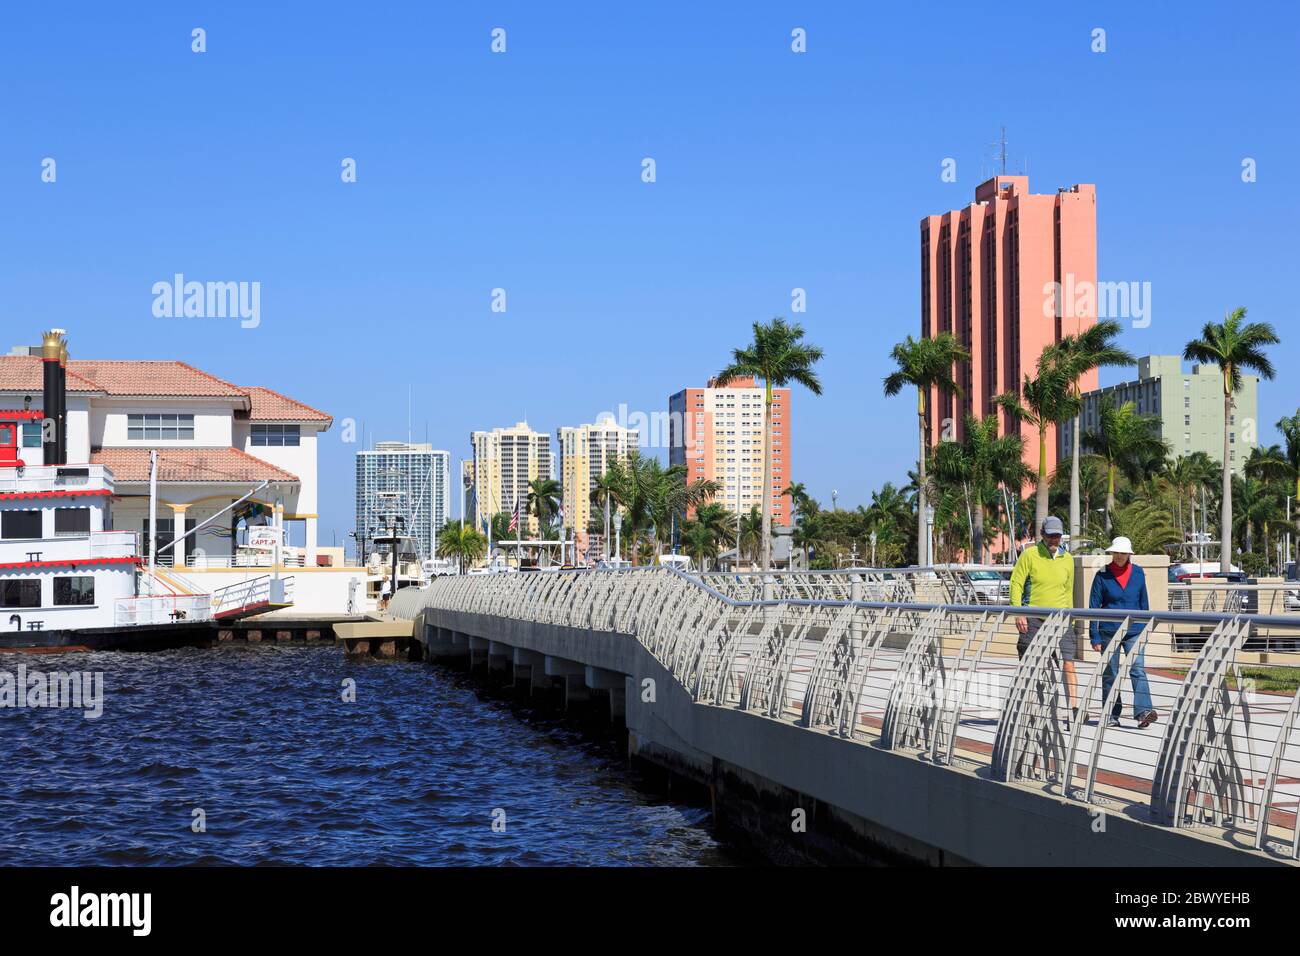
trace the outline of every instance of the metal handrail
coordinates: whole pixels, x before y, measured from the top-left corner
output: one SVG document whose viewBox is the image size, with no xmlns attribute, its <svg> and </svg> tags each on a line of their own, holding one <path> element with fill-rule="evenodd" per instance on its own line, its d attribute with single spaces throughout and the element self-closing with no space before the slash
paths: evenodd
<svg viewBox="0 0 1300 956">
<path fill-rule="evenodd" d="M 534 575 L 450 576 L 394 596 L 390 613 L 415 621 L 426 612 L 453 611 L 530 620 L 628 636 L 642 643 L 696 701 L 741 709 L 818 732 L 865 741 L 938 763 L 987 768 L 998 781 L 1041 786 L 1053 794 L 1111 811 L 1145 815 L 1155 824 L 1222 831 L 1235 841 L 1296 860 L 1300 834 L 1295 806 L 1300 775 L 1300 692 L 1278 695 L 1254 689 L 1248 642 L 1262 646 L 1274 671 L 1300 676 L 1300 617 L 1199 612 L 1072 609 L 796 597 L 736 598 L 713 585 L 732 575 L 694 575 L 670 568 L 633 568 Z M 1131 727 L 1081 721 L 1071 707 L 1100 700 L 1104 715 L 1126 695 L 1137 650 L 1142 650 L 1160 723 Z M 1069 699 L 1064 642 L 1089 636 L 1092 625 L 1116 625 L 1100 653 L 1069 661 L 1078 670 L 1077 701 Z M 1116 659 L 1118 676 L 1102 700 L 1101 662 Z M 1035 635 L 1019 639 L 1014 621 L 1021 617 L 1042 622 Z"/>
</svg>

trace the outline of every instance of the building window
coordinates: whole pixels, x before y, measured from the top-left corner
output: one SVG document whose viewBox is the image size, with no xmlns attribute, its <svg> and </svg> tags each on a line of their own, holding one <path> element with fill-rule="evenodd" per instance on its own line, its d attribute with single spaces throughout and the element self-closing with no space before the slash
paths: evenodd
<svg viewBox="0 0 1300 956">
<path fill-rule="evenodd" d="M 32 448 L 41 447 L 42 443 L 42 428 L 40 422 L 24 422 L 22 426 L 22 432 L 21 445 L 25 448 Z"/>
<path fill-rule="evenodd" d="M 1184 426 L 1190 426 L 1191 422 L 1191 415 L 1184 415 Z"/>
<path fill-rule="evenodd" d="M 251 445 L 256 446 L 266 447 L 273 446 L 298 446 L 300 442 L 300 426 L 296 424 L 253 424 L 251 434 Z"/>
<path fill-rule="evenodd" d="M 0 539 L 38 539 L 42 537 L 42 511 L 5 511 L 0 519 Z"/>
<path fill-rule="evenodd" d="M 183 440 L 194 440 L 194 414 L 154 413 L 128 414 L 128 440 L 150 441 Z"/>
<path fill-rule="evenodd" d="M 86 507 L 78 507 L 74 508 L 55 508 L 55 535 L 79 535 L 90 534 L 90 509 Z"/>
<path fill-rule="evenodd" d="M 7 608 L 36 608 L 41 606 L 40 581 L 37 579 L 5 580 L 0 588 L 0 606 Z"/>
<path fill-rule="evenodd" d="M 68 605 L 94 605 L 94 576 L 76 576 L 74 577 L 55 577 L 53 581 L 54 602 L 55 606 Z"/>
</svg>

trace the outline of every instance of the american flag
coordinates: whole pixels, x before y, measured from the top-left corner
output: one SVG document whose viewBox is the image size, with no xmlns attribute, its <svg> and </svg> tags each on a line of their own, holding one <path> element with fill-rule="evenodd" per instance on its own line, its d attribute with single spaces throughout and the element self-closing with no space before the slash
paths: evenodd
<svg viewBox="0 0 1300 956">
<path fill-rule="evenodd" d="M 517 502 L 513 511 L 512 512 L 508 528 L 509 531 L 514 531 L 517 527 L 519 523 L 519 503 Z"/>
</svg>

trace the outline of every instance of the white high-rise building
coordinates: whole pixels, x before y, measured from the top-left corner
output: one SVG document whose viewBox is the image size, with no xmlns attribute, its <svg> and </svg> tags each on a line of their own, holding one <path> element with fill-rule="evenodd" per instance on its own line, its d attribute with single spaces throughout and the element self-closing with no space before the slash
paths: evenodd
<svg viewBox="0 0 1300 956">
<path fill-rule="evenodd" d="M 377 443 L 373 449 L 358 452 L 356 456 L 356 526 L 358 539 L 365 538 L 367 552 L 371 547 L 369 543 L 377 531 L 385 528 L 385 516 L 396 513 L 404 518 L 405 532 L 417 540 L 421 557 L 428 558 L 433 552 L 437 532 L 450 518 L 451 486 L 450 455 L 448 451 L 432 449 L 432 445 L 387 441 Z"/>
</svg>

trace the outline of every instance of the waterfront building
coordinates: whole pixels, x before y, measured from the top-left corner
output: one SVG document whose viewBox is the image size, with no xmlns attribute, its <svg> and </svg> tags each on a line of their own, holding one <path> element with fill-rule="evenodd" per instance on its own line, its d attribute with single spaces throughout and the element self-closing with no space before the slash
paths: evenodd
<svg viewBox="0 0 1300 956">
<path fill-rule="evenodd" d="M 1178 355 L 1150 355 L 1137 360 L 1137 379 L 1086 392 L 1081 419 L 1083 433 L 1098 429 L 1101 403 L 1108 397 L 1116 407 L 1132 401 L 1138 413 L 1159 418 L 1159 436 L 1169 444 L 1172 457 L 1185 456 L 1200 451 L 1220 463 L 1223 455 L 1224 413 L 1223 380 L 1218 367 L 1196 365 L 1186 372 Z M 1235 406 L 1230 423 L 1229 463 L 1240 476 L 1250 452 L 1258 443 L 1257 376 L 1243 374 L 1241 388 L 1234 396 Z M 1064 457 L 1071 447 L 1073 422 L 1062 426 L 1059 454 Z"/>
<path fill-rule="evenodd" d="M 669 397 L 669 463 L 685 465 L 689 482 L 702 479 L 719 481 L 721 488 L 714 500 L 734 512 L 748 513 L 753 506 L 761 507 L 763 496 L 763 467 L 766 450 L 765 389 L 752 378 L 742 378 L 721 389 L 713 379 L 703 388 L 687 388 Z M 794 481 L 791 460 L 791 409 L 789 388 L 774 388 L 772 397 L 771 462 L 771 511 L 774 524 L 789 525 L 792 520 L 792 502 L 781 493 Z"/>
<path fill-rule="evenodd" d="M 973 357 L 953 370 L 961 394 L 935 387 L 927 405 L 927 426 L 932 445 L 945 438 L 964 439 L 964 416 L 999 415 L 999 434 L 1019 431 L 1025 442 L 1025 462 L 1037 469 L 1038 432 L 1031 426 L 1017 421 L 994 405 L 996 394 L 1018 389 L 1026 376 L 1036 375 L 1036 363 L 1045 346 L 1090 327 L 1097 320 L 1096 241 L 1096 186 L 1081 183 L 1044 196 L 1029 193 L 1028 177 L 999 175 L 977 186 L 974 202 L 961 209 L 924 217 L 920 222 L 921 280 L 921 335 L 928 338 L 945 331 L 952 333 Z M 1097 388 L 1097 372 L 1091 371 L 1080 382 L 1084 391 Z M 1057 447 L 1055 431 L 1049 425 L 1047 439 L 1049 450 Z"/>
<path fill-rule="evenodd" d="M 604 511 L 591 503 L 591 493 L 597 482 L 615 461 L 626 462 L 630 453 L 638 448 L 639 434 L 637 429 L 620 426 L 611 416 L 603 416 L 597 423 L 557 428 L 557 441 L 560 457 L 560 469 L 566 529 L 573 529 L 580 554 L 589 551 L 588 531 L 592 520 L 603 523 Z"/>
<path fill-rule="evenodd" d="M 525 507 L 530 482 L 537 478 L 553 478 L 552 454 L 549 434 L 532 430 L 525 421 L 510 427 L 471 432 L 473 460 L 474 515 L 477 529 L 486 532 L 492 514 L 503 512 L 512 513 L 518 504 L 522 512 Z M 537 519 L 530 516 L 525 519 L 524 536 L 536 535 L 539 530 Z"/>
<path fill-rule="evenodd" d="M 404 532 L 415 539 L 420 557 L 426 559 L 433 555 L 437 533 L 450 518 L 451 472 L 449 451 L 435 449 L 429 444 L 414 444 L 398 441 L 383 441 L 375 444 L 374 448 L 357 452 L 355 465 L 356 479 L 356 533 L 358 540 L 371 541 L 379 529 L 386 529 L 390 515 L 400 515 L 404 523 Z"/>
<path fill-rule="evenodd" d="M 333 421 L 328 414 L 265 387 L 237 385 L 179 361 L 66 360 L 65 454 L 59 456 L 68 465 L 103 465 L 111 472 L 114 493 L 113 528 L 149 534 L 150 451 L 157 451 L 158 526 L 155 534 L 159 549 L 228 506 L 264 480 L 269 486 L 235 510 L 159 555 L 159 564 L 228 560 L 235 552 L 239 536 L 248 526 L 283 520 L 289 543 L 301 549 L 305 564 L 315 564 L 318 520 L 317 440 Z M 20 346 L 0 358 L 0 407 L 39 409 L 42 402 L 42 363 L 40 346 Z M 49 454 L 42 446 L 40 422 L 27 421 L 20 432 L 20 455 L 27 466 L 42 466 Z"/>
</svg>

